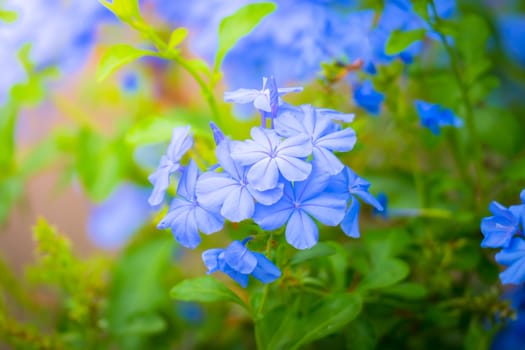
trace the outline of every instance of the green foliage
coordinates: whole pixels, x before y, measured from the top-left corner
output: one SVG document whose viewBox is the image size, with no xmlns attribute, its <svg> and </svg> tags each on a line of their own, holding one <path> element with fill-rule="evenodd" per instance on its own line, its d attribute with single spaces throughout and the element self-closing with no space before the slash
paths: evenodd
<svg viewBox="0 0 525 350">
<path fill-rule="evenodd" d="M 400 53 L 410 46 L 413 43 L 424 38 L 426 34 L 426 29 L 416 29 L 418 30 L 404 31 L 396 30 L 392 32 L 386 44 L 385 51 L 388 55 L 395 55 Z"/>
<path fill-rule="evenodd" d="M 180 44 L 185 40 L 188 34 L 188 29 L 183 27 L 179 27 L 172 31 L 168 44 L 168 49 L 173 50 Z"/>
<path fill-rule="evenodd" d="M 109 48 L 102 57 L 97 70 L 97 80 L 101 81 L 105 79 L 113 72 L 122 66 L 140 58 L 146 56 L 158 56 L 158 54 L 152 51 L 140 49 L 134 47 L 126 44 L 118 44 Z"/>
<path fill-rule="evenodd" d="M 214 72 L 218 72 L 226 55 L 236 44 L 240 39 L 247 35 L 260 23 L 262 19 L 276 10 L 277 6 L 275 3 L 267 2 L 260 2 L 246 5 L 238 10 L 233 14 L 224 18 L 221 22 L 219 28 L 219 45 L 214 64 Z"/>
<path fill-rule="evenodd" d="M 4 10 L 0 8 L 0 22 L 11 23 L 16 21 L 18 17 L 18 15 L 16 12 L 12 11 Z"/>
<path fill-rule="evenodd" d="M 245 307 L 247 306 L 234 292 L 221 282 L 210 276 L 205 276 L 198 278 L 183 280 L 171 289 L 170 294 L 171 297 L 177 300 L 186 301 L 211 302 L 227 301 L 235 303 Z"/>
<path fill-rule="evenodd" d="M 107 0 L 99 0 L 103 5 L 111 11 L 123 21 L 132 25 L 136 25 L 142 21 L 138 0 L 113 0 L 110 2 Z"/>
</svg>

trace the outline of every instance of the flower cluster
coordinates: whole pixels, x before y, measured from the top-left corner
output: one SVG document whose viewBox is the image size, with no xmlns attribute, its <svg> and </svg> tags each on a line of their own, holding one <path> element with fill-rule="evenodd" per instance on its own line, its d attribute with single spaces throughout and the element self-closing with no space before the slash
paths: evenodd
<svg viewBox="0 0 525 350">
<path fill-rule="evenodd" d="M 439 135 L 441 131 L 440 128 L 444 126 L 450 126 L 458 128 L 463 126 L 463 120 L 458 117 L 450 110 L 445 108 L 438 104 L 433 104 L 420 100 L 416 100 L 414 104 L 418 113 L 420 118 L 420 122 L 422 126 L 427 128 L 435 135 Z"/>
<path fill-rule="evenodd" d="M 481 246 L 485 248 L 503 248 L 495 257 L 497 262 L 509 267 L 499 275 L 503 284 L 519 284 L 525 282 L 525 239 L 524 235 L 525 221 L 525 188 L 520 195 L 522 204 L 518 205 L 514 205 L 506 208 L 497 202 L 493 201 L 489 208 L 493 216 L 484 218 L 481 223 L 481 231 L 484 236 Z"/>
<path fill-rule="evenodd" d="M 278 95 L 301 90 L 297 88 L 278 89 L 273 78 L 264 78 L 262 90 L 243 89 L 225 93 L 225 99 L 232 102 L 245 103 L 253 102 L 265 118 L 270 118 L 272 127 L 265 129 L 266 119 L 263 126 L 251 128 L 251 139 L 243 141 L 231 140 L 213 123 L 212 130 L 217 145 L 216 152 L 217 164 L 210 169 L 201 173 L 193 159 L 185 166 L 180 164 L 181 157 L 193 146 L 189 128 L 176 128 L 166 154 L 161 160 L 158 168 L 149 178 L 154 187 L 149 204 L 156 205 L 162 203 L 173 173 L 182 172 L 176 194 L 171 203 L 168 212 L 158 225 L 160 229 L 171 228 L 176 240 L 182 245 L 189 248 L 196 248 L 201 240 L 200 233 L 211 234 L 222 229 L 225 220 L 236 222 L 251 219 L 264 230 L 284 229 L 287 242 L 297 249 L 308 249 L 315 245 L 319 238 L 318 222 L 330 226 L 340 226 L 343 232 L 351 237 L 359 237 L 358 216 L 360 208 L 359 199 L 382 211 L 381 205 L 368 191 L 370 184 L 341 162 L 334 152 L 349 152 L 357 141 L 354 130 L 340 123 L 353 121 L 353 115 L 306 105 L 296 107 L 283 103 Z M 243 285 L 249 273 L 264 282 L 268 282 L 278 275 L 267 260 L 256 253 L 249 253 L 244 244 L 234 243 L 225 250 L 213 250 L 205 252 L 203 258 L 210 272 L 221 270 Z"/>
</svg>

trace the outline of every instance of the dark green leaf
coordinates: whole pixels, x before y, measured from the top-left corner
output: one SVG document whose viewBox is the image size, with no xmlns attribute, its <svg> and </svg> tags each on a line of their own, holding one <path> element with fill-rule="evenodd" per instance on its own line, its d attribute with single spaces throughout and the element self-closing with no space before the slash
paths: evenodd
<svg viewBox="0 0 525 350">
<path fill-rule="evenodd" d="M 312 248 L 306 250 L 298 251 L 290 261 L 290 265 L 295 265 L 303 262 L 308 260 L 315 259 L 322 257 L 330 256 L 336 253 L 335 249 L 326 243 L 322 242 L 316 245 Z"/>
</svg>

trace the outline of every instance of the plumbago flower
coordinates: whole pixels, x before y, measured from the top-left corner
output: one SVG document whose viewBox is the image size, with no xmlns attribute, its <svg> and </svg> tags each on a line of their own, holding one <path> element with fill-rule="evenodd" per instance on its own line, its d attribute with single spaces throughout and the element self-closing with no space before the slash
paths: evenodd
<svg viewBox="0 0 525 350">
<path fill-rule="evenodd" d="M 420 118 L 421 125 L 429 129 L 435 135 L 440 135 L 440 128 L 444 126 L 450 126 L 458 128 L 463 126 L 463 120 L 457 117 L 451 110 L 444 108 L 438 104 L 433 104 L 419 100 L 415 100 L 415 106 Z"/>
<path fill-rule="evenodd" d="M 281 272 L 278 267 L 273 264 L 267 257 L 260 253 L 256 252 L 252 252 L 246 247 L 246 243 L 252 238 L 248 238 L 242 242 L 236 241 L 232 242 L 226 249 L 210 249 L 203 252 L 202 257 L 204 263 L 208 270 L 209 274 L 217 271 L 221 271 L 226 274 L 246 289 L 248 282 L 248 276 L 251 275 L 257 279 L 264 283 L 270 283 L 281 277 Z"/>
<path fill-rule="evenodd" d="M 353 95 L 354 100 L 356 104 L 364 109 L 369 113 L 375 116 L 379 114 L 381 105 L 384 100 L 384 95 L 374 89 L 372 82 L 369 80 L 367 80 L 362 83 L 358 83 L 354 84 Z"/>
<path fill-rule="evenodd" d="M 159 205 L 164 199 L 165 193 L 169 185 L 171 175 L 175 172 L 181 169 L 180 160 L 185 153 L 190 149 L 193 143 L 193 138 L 189 132 L 190 130 L 189 125 L 188 127 L 174 128 L 171 140 L 166 153 L 161 159 L 158 167 L 156 171 L 148 177 L 149 181 L 154 185 L 154 189 L 148 201 L 153 206 Z"/>
<path fill-rule="evenodd" d="M 255 126 L 251 131 L 251 139 L 244 141 L 230 140 L 214 123 L 210 123 L 216 146 L 217 164 L 201 174 L 193 159 L 186 167 L 180 164 L 181 159 L 191 146 L 193 140 L 188 128 L 175 128 L 166 154 L 162 157 L 159 167 L 149 178 L 155 186 L 149 203 L 153 205 L 161 203 L 170 184 L 170 177 L 176 172 L 182 173 L 175 196 L 166 215 L 157 226 L 161 229 L 170 228 L 180 245 L 190 248 L 196 248 L 201 240 L 200 233 L 210 234 L 221 230 L 225 221 L 238 222 L 251 219 L 264 230 L 273 230 L 284 226 L 286 241 L 298 250 L 312 248 L 319 240 L 319 223 L 329 226 L 341 225 L 342 230 L 351 237 L 359 237 L 358 224 L 359 198 L 381 210 L 381 206 L 368 191 L 370 184 L 356 175 L 339 160 L 334 153 L 350 151 L 357 140 L 354 130 L 339 123 L 353 121 L 353 115 L 306 105 L 296 107 L 278 102 L 279 91 L 274 79 L 270 79 L 267 91 L 254 93 L 245 91 L 233 101 L 247 102 L 242 96 L 251 96 L 253 102 L 261 96 L 268 105 L 260 104 L 271 117 L 275 125 L 269 128 Z M 203 260 L 210 273 L 221 270 L 246 288 L 249 274 L 266 284 L 280 277 L 280 270 L 262 254 L 249 251 L 245 242 L 234 241 L 227 249 L 213 249 L 203 252 Z"/>
<path fill-rule="evenodd" d="M 499 275 L 503 284 L 519 284 L 525 282 L 525 239 L 523 230 L 525 226 L 525 190 L 522 190 L 520 197 L 523 204 L 510 206 L 508 209 L 495 201 L 490 204 L 490 210 L 494 216 L 484 218 L 481 223 L 481 231 L 484 236 L 484 239 L 481 244 L 482 247 L 499 248 L 503 248 L 500 252 L 496 254 L 496 261 L 501 264 L 509 267 Z"/>
</svg>

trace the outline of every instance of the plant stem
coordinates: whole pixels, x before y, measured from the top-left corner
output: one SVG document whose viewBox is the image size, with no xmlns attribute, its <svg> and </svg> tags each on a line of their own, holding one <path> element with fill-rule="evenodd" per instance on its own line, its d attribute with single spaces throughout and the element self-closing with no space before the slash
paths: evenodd
<svg viewBox="0 0 525 350">
<path fill-rule="evenodd" d="M 481 144 L 476 129 L 472 102 L 469 95 L 469 88 L 462 77 L 460 65 L 456 54 L 451 46 L 448 42 L 446 36 L 431 23 L 430 22 L 431 27 L 436 31 L 449 57 L 453 73 L 457 84 L 459 88 L 465 109 L 466 124 L 469 136 L 470 145 L 473 153 L 472 160 L 474 164 L 475 174 L 473 178 L 475 185 L 475 208 L 480 209 L 481 200 L 480 202 L 483 191 L 484 175 L 482 167 L 482 153 Z M 441 21 L 435 4 L 433 0 L 429 1 L 434 16 L 435 22 Z"/>
</svg>

